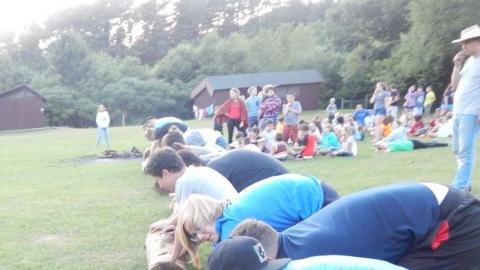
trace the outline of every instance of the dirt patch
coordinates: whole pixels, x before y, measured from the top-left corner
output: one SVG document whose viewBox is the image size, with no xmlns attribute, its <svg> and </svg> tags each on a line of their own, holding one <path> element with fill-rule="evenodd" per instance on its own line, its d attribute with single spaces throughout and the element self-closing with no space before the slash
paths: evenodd
<svg viewBox="0 0 480 270">
<path fill-rule="evenodd" d="M 73 165 L 81 164 L 102 163 L 124 162 L 127 161 L 142 161 L 143 157 L 142 152 L 135 147 L 134 147 L 128 152 L 121 152 L 114 150 L 107 150 L 97 155 L 85 156 L 72 159 L 64 161 L 65 163 Z"/>
<path fill-rule="evenodd" d="M 130 158 L 126 159 L 114 158 L 97 158 L 99 157 L 92 155 L 94 156 L 87 156 L 75 158 L 73 159 L 65 160 L 65 163 L 71 165 L 92 164 L 96 164 L 96 163 L 100 164 L 109 163 L 120 163 L 130 161 L 138 161 L 138 162 L 142 161 L 142 158 Z"/>
</svg>

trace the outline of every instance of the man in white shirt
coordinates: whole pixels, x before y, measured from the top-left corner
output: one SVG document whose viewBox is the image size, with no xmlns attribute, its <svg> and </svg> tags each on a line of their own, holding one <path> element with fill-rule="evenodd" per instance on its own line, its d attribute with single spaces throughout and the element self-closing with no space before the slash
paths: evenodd
<svg viewBox="0 0 480 270">
<path fill-rule="evenodd" d="M 453 150 L 457 159 L 457 170 L 451 186 L 470 191 L 471 189 L 472 175 L 475 162 L 475 147 L 480 119 L 480 26 L 475 25 L 464 29 L 461 33 L 461 38 L 453 41 L 452 43 L 461 43 L 462 47 L 461 51 L 457 53 L 453 59 L 454 65 L 451 77 L 451 82 L 453 90 L 455 91 L 453 109 L 454 115 L 453 138 Z"/>
<path fill-rule="evenodd" d="M 192 166 L 186 167 L 180 156 L 172 148 L 164 148 L 152 154 L 145 170 L 146 173 L 152 176 L 161 189 L 175 193 L 176 204 L 180 205 L 187 199 L 189 195 L 194 193 L 208 196 L 220 200 L 235 197 L 237 192 L 230 182 L 226 178 L 216 171 L 207 167 L 196 167 Z"/>
</svg>

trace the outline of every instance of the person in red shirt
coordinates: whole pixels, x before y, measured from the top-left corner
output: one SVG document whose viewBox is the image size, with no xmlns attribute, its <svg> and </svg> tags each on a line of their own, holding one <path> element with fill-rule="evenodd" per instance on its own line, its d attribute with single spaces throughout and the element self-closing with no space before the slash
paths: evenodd
<svg viewBox="0 0 480 270">
<path fill-rule="evenodd" d="M 313 158 L 315 152 L 316 146 L 316 136 L 310 133 L 310 129 L 308 124 L 303 124 L 299 126 L 299 130 L 298 139 L 295 147 L 297 151 L 293 153 L 294 158 L 297 159 L 304 159 Z"/>
<path fill-rule="evenodd" d="M 422 120 L 422 116 L 420 115 L 415 115 L 414 118 L 415 122 L 414 123 L 411 127 L 408 133 L 409 136 L 413 136 L 416 137 L 425 133 L 426 131 L 426 129 Z"/>
<path fill-rule="evenodd" d="M 248 124 L 248 120 L 246 107 L 244 101 L 240 97 L 240 90 L 237 88 L 231 88 L 230 91 L 230 99 L 226 100 L 220 107 L 214 116 L 216 123 L 227 123 L 228 137 L 228 144 L 232 143 L 234 128 L 236 127 L 238 132 L 242 133 L 246 136 L 245 130 Z"/>
</svg>

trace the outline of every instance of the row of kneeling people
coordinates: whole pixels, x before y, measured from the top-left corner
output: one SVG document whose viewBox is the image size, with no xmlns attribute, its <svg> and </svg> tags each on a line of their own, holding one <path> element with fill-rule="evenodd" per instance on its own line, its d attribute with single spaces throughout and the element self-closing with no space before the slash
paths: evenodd
<svg viewBox="0 0 480 270">
<path fill-rule="evenodd" d="M 184 262 L 192 262 L 194 266 L 199 267 L 206 263 L 208 269 L 364 269 L 480 269 L 480 202 L 470 194 L 457 189 L 433 183 L 401 183 L 368 189 L 340 198 L 334 188 L 312 176 L 305 176 L 289 173 L 283 164 L 268 155 L 246 150 L 234 150 L 212 160 L 205 166 L 186 166 L 180 155 L 172 149 L 166 148 L 153 152 L 145 169 L 146 173 L 152 175 L 159 187 L 164 190 L 175 194 L 175 206 L 172 215 L 167 219 L 151 225 L 150 233 L 167 234 L 174 236 L 159 245 L 168 246 L 168 256 L 163 256 L 179 269 L 185 267 Z M 197 249 L 204 242 L 211 242 L 214 246 L 207 262 L 202 262 Z"/>
</svg>

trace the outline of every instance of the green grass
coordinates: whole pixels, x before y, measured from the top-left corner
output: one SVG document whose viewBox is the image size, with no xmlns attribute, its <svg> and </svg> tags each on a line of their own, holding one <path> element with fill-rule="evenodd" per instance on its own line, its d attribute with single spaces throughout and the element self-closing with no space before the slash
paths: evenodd
<svg viewBox="0 0 480 270">
<path fill-rule="evenodd" d="M 67 160 L 94 155 L 100 151 L 95 146 L 96 129 L 76 129 L 61 128 L 36 131 L 14 132 L 0 132 L 0 269 L 146 269 L 146 261 L 143 245 L 146 232 L 149 224 L 170 214 L 167 209 L 168 199 L 154 191 L 151 178 L 143 175 L 138 161 L 76 164 Z M 354 158 L 320 158 L 304 161 L 290 161 L 286 163 L 292 172 L 314 175 L 332 185 L 343 195 L 370 187 L 398 181 L 430 181 L 447 184 L 453 176 L 456 164 L 450 148 L 435 149 L 401 153 L 374 153 L 369 142 L 362 142 L 359 146 L 359 156 Z M 111 128 L 112 147 L 117 150 L 128 151 L 133 145 L 143 150 L 147 145 L 140 127 Z M 189 122 L 192 127 L 211 127 L 211 120 Z M 304 119 L 310 119 L 314 112 L 304 113 Z M 478 165 L 474 174 L 477 178 L 480 174 Z M 479 193 L 478 182 L 473 192 Z M 204 247 L 204 257 L 208 249 Z"/>
</svg>

